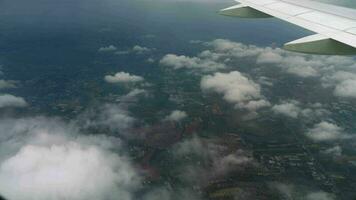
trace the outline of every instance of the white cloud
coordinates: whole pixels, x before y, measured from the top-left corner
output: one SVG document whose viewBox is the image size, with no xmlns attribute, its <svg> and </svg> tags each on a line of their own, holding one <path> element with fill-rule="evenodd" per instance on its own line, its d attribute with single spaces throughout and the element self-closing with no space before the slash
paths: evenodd
<svg viewBox="0 0 356 200">
<path fill-rule="evenodd" d="M 289 117 L 296 118 L 298 117 L 301 111 L 301 109 L 297 104 L 299 103 L 292 101 L 290 102 L 285 102 L 281 104 L 272 106 L 272 110 L 276 113 L 281 114 Z"/>
<path fill-rule="evenodd" d="M 117 50 L 117 49 L 118 48 L 113 45 L 108 45 L 110 46 L 98 48 L 100 49 L 97 51 L 102 52 L 113 52 Z"/>
<path fill-rule="evenodd" d="M 326 116 L 329 112 L 328 111 L 324 109 L 322 105 L 318 103 L 312 104 L 302 105 L 299 101 L 293 100 L 289 100 L 287 101 L 283 101 L 279 104 L 277 104 L 272 107 L 272 111 L 277 114 L 278 114 L 293 118 L 304 117 L 309 119 Z"/>
<path fill-rule="evenodd" d="M 70 126 L 56 119 L 49 119 L 41 117 L 35 118 L 11 119 L 0 120 L 0 147 L 1 151 L 0 162 L 0 193 L 6 198 L 16 200 L 58 200 L 62 199 L 75 200 L 92 200 L 103 199 L 114 200 L 119 199 L 128 200 L 132 199 L 132 192 L 136 190 L 139 185 L 139 177 L 137 173 L 126 156 L 117 152 L 122 149 L 120 139 L 101 135 L 94 136 L 86 135 L 82 135 L 77 132 L 77 128 Z"/>
<path fill-rule="evenodd" d="M 294 66 L 292 67 L 288 67 L 286 70 L 288 73 L 296 75 L 300 77 L 306 78 L 307 77 L 314 77 L 318 76 L 318 74 L 317 70 L 309 66 L 300 67 L 298 66 Z"/>
<path fill-rule="evenodd" d="M 151 52 L 153 50 L 151 49 L 146 47 L 138 46 L 140 45 L 135 45 L 132 49 L 133 52 L 138 54 L 142 54 Z"/>
<path fill-rule="evenodd" d="M 322 78 L 323 84 L 326 87 L 334 87 L 334 95 L 339 97 L 356 98 L 356 92 L 355 88 L 356 84 L 356 73 L 341 70 L 336 72 L 329 75 L 327 75 Z"/>
<path fill-rule="evenodd" d="M 9 107 L 26 107 L 28 105 L 25 100 L 21 97 L 17 97 L 9 94 L 1 94 L 0 97 L 0 108 Z"/>
<path fill-rule="evenodd" d="M 274 64 L 281 63 L 283 59 L 283 57 L 279 54 L 275 52 L 267 51 L 265 52 L 263 52 L 259 55 L 258 56 L 256 62 L 260 64 Z"/>
<path fill-rule="evenodd" d="M 223 97 L 227 102 L 234 103 L 237 107 L 249 109 L 253 110 L 258 109 L 262 107 L 269 106 L 269 103 L 265 100 L 263 100 L 263 96 L 261 95 L 260 86 L 256 83 L 248 78 L 237 71 L 234 71 L 229 73 L 216 73 L 213 75 L 208 75 L 203 77 L 201 81 L 201 87 L 203 91 L 211 91 L 216 92 L 223 95 Z"/>
<path fill-rule="evenodd" d="M 356 98 L 356 79 L 354 80 L 345 80 L 340 83 L 336 85 L 334 92 L 335 96 L 344 97 L 349 97 Z"/>
<path fill-rule="evenodd" d="M 171 112 L 171 114 L 166 117 L 165 120 L 174 121 L 178 122 L 182 120 L 188 116 L 186 112 L 185 111 L 175 110 Z"/>
<path fill-rule="evenodd" d="M 350 68 L 355 65 L 354 59 L 349 57 L 335 56 L 327 56 L 309 55 L 296 53 L 285 51 L 279 48 L 273 48 L 267 47 L 265 48 L 252 45 L 248 45 L 223 39 L 218 39 L 205 44 L 213 49 L 209 50 L 210 55 L 214 55 L 215 58 L 224 59 L 242 59 L 240 58 L 256 59 L 256 63 L 260 65 L 271 65 L 276 66 L 283 70 L 286 73 L 305 78 L 308 77 L 317 77 L 331 72 L 335 72 L 335 67 L 341 69 L 340 67 Z"/>
<path fill-rule="evenodd" d="M 213 48 L 214 53 L 220 54 L 220 56 L 231 57 L 241 58 L 244 57 L 249 57 L 258 56 L 264 50 L 261 48 L 259 48 L 253 45 L 245 45 L 241 43 L 233 42 L 229 40 L 221 39 L 217 39 L 210 42 L 207 42 L 206 45 Z"/>
<path fill-rule="evenodd" d="M 16 85 L 16 81 L 6 80 L 0 80 L 0 89 L 5 89 L 14 88 L 18 87 Z"/>
<path fill-rule="evenodd" d="M 306 136 L 315 141 L 329 141 L 341 139 L 345 138 L 347 136 L 343 133 L 343 129 L 335 124 L 324 121 L 316 125 L 306 133 Z"/>
<path fill-rule="evenodd" d="M 144 78 L 140 76 L 132 75 L 128 73 L 124 72 L 119 72 L 114 75 L 106 75 L 104 78 L 106 82 L 111 83 L 129 83 L 140 82 L 144 80 Z"/>
<path fill-rule="evenodd" d="M 173 54 L 167 54 L 160 60 L 160 64 L 163 66 L 171 67 L 175 69 L 187 68 L 188 69 L 196 69 L 204 71 L 215 71 L 219 69 L 222 69 L 226 67 L 224 64 L 213 61 L 215 60 L 207 59 L 202 59 L 198 57 L 194 57 L 180 56 Z"/>
</svg>

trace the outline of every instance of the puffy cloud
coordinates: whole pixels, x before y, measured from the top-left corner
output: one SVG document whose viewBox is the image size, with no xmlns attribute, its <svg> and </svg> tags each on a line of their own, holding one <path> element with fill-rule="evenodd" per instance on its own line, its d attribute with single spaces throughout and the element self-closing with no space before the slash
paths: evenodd
<svg viewBox="0 0 356 200">
<path fill-rule="evenodd" d="M 132 49 L 133 52 L 138 54 L 142 54 L 147 53 L 152 51 L 152 49 L 146 47 L 138 46 L 140 45 L 135 45 Z"/>
<path fill-rule="evenodd" d="M 130 73 L 123 72 L 119 72 L 114 75 L 106 75 L 104 79 L 105 79 L 106 82 L 111 83 L 129 83 L 140 82 L 144 80 L 144 78 L 140 76 L 135 75 L 131 75 Z"/>
<path fill-rule="evenodd" d="M 113 52 L 117 50 L 117 49 L 118 48 L 113 45 L 108 45 L 110 46 L 98 48 L 100 49 L 97 51 L 102 52 Z"/>
<path fill-rule="evenodd" d="M 179 69 L 183 68 L 194 69 L 205 71 L 215 71 L 219 69 L 222 69 L 226 67 L 224 64 L 213 61 L 215 60 L 207 59 L 203 59 L 198 57 L 194 57 L 180 56 L 173 54 L 167 54 L 160 60 L 160 64 L 163 66 L 171 67 L 175 69 Z"/>
<path fill-rule="evenodd" d="M 354 59 L 350 57 L 334 56 L 329 56 L 309 55 L 296 53 L 285 51 L 279 48 L 273 48 L 267 47 L 265 48 L 252 45 L 248 45 L 223 39 L 218 39 L 204 44 L 212 48 L 209 53 L 220 59 L 232 59 L 236 58 L 239 59 L 243 58 L 256 59 L 256 63 L 260 65 L 271 65 L 279 67 L 286 73 L 305 78 L 306 77 L 315 77 L 335 72 L 335 67 L 341 68 L 339 67 L 352 68 L 355 64 Z"/>
<path fill-rule="evenodd" d="M 171 112 L 171 114 L 166 117 L 165 120 L 174 121 L 178 122 L 182 120 L 188 116 L 186 112 L 185 111 L 175 110 Z"/>
<path fill-rule="evenodd" d="M 348 137 L 343 133 L 343 129 L 335 124 L 324 121 L 316 125 L 306 133 L 306 136 L 315 141 L 329 141 L 341 139 Z"/>
<path fill-rule="evenodd" d="M 356 79 L 354 80 L 345 80 L 338 84 L 335 88 L 334 93 L 336 96 L 345 97 L 349 97 L 356 98 Z"/>
<path fill-rule="evenodd" d="M 335 86 L 334 89 L 334 95 L 336 96 L 343 97 L 356 98 L 356 92 L 355 88 L 356 84 L 356 74 L 351 72 L 341 70 L 331 74 L 332 75 L 327 75 L 322 78 L 323 84 L 326 87 L 330 87 Z"/>
<path fill-rule="evenodd" d="M 247 45 L 240 43 L 234 42 L 229 40 L 221 39 L 217 39 L 210 42 L 204 43 L 208 46 L 213 48 L 213 52 L 220 55 L 222 57 L 238 57 L 236 58 L 249 57 L 257 56 L 264 51 L 263 50 L 263 49 L 253 45 Z"/>
<path fill-rule="evenodd" d="M 236 105 L 236 107 L 244 108 L 252 110 L 259 109 L 259 108 L 269 106 L 269 103 L 265 100 L 263 100 L 263 96 L 261 95 L 260 86 L 256 83 L 248 78 L 237 71 L 235 71 L 228 73 L 216 73 L 213 75 L 208 75 L 203 77 L 201 81 L 201 87 L 203 91 L 213 91 L 223 95 L 223 98 L 227 101 Z"/>
<path fill-rule="evenodd" d="M 313 77 L 318 76 L 318 74 L 317 70 L 309 66 L 300 67 L 296 66 L 294 67 L 289 67 L 286 69 L 286 73 L 287 71 L 288 73 L 296 75 L 300 77 Z"/>
<path fill-rule="evenodd" d="M 0 89 L 16 88 L 17 87 L 16 85 L 16 81 L 6 80 L 0 80 Z"/>
<path fill-rule="evenodd" d="M 276 113 L 281 114 L 289 117 L 296 118 L 298 117 L 301 111 L 301 109 L 297 104 L 299 103 L 292 101 L 290 102 L 285 102 L 281 104 L 272 106 L 272 110 Z"/>
<path fill-rule="evenodd" d="M 282 62 L 283 58 L 280 54 L 276 53 L 277 52 L 265 51 L 267 52 L 262 52 L 257 58 L 256 62 L 260 64 L 276 64 Z"/>
<path fill-rule="evenodd" d="M 272 107 L 272 111 L 277 114 L 278 114 L 293 118 L 304 117 L 310 119 L 319 117 L 323 117 L 329 113 L 328 111 L 324 109 L 322 105 L 318 103 L 312 104 L 303 105 L 298 101 L 294 100 L 291 100 L 287 101 L 283 101 L 279 104 L 277 104 Z"/>
<path fill-rule="evenodd" d="M 139 185 L 139 177 L 137 173 L 126 156 L 117 152 L 121 151 L 121 143 L 119 139 L 102 135 L 93 136 L 87 135 L 82 135 L 75 131 L 79 130 L 57 119 L 49 119 L 41 117 L 35 118 L 11 119 L 4 119 L 0 120 L 1 133 L 0 136 L 0 147 L 2 156 L 0 158 L 0 193 L 6 198 L 16 200 L 21 200 L 25 199 L 34 200 L 39 200 L 43 199 L 52 200 L 67 199 L 71 200 L 98 199 L 106 199 L 110 200 L 119 199 L 129 200 L 132 199 L 132 192 L 136 190 Z"/>
<path fill-rule="evenodd" d="M 9 94 L 4 94 L 0 95 L 0 108 L 9 107 L 26 107 L 28 105 L 25 100 L 21 97 L 17 97 Z"/>
</svg>

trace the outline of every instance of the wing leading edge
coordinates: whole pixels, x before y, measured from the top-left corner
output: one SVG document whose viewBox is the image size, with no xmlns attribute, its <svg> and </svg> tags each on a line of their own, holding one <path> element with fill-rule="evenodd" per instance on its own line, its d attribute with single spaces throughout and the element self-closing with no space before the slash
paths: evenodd
<svg viewBox="0 0 356 200">
<path fill-rule="evenodd" d="M 241 4 L 224 9 L 219 12 L 223 15 L 247 18 L 260 18 L 275 17 L 317 33 L 317 34 L 296 40 L 288 43 L 284 45 L 284 48 L 291 51 L 316 54 L 327 54 L 350 55 L 356 54 L 356 10 L 317 2 L 308 0 L 300 0 L 296 1 L 290 0 L 235 0 Z"/>
</svg>

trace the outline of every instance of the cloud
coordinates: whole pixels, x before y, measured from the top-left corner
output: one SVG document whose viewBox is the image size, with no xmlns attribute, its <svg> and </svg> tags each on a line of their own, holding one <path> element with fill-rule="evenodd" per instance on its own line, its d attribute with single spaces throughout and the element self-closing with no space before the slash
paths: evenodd
<svg viewBox="0 0 356 200">
<path fill-rule="evenodd" d="M 309 191 L 309 188 L 306 189 L 301 186 L 292 184 L 288 184 L 280 183 L 276 182 L 278 183 L 273 183 L 270 185 L 274 188 L 282 195 L 283 199 L 287 199 L 290 200 L 294 199 L 301 200 L 334 200 L 334 196 L 330 194 L 323 191 Z"/>
<path fill-rule="evenodd" d="M 132 48 L 132 52 L 139 54 L 141 54 L 148 53 L 152 51 L 152 49 L 146 47 L 138 46 L 140 45 L 136 45 Z"/>
<path fill-rule="evenodd" d="M 119 72 L 114 75 L 106 75 L 104 78 L 106 82 L 111 83 L 131 83 L 144 81 L 144 78 L 140 76 L 132 75 L 128 73 L 124 72 Z"/>
<path fill-rule="evenodd" d="M 149 58 L 145 61 L 149 63 L 154 63 L 155 61 L 155 59 L 151 58 Z"/>
<path fill-rule="evenodd" d="M 132 90 L 121 98 L 121 102 L 134 101 L 135 101 L 139 98 L 137 97 L 143 96 L 147 96 L 148 94 L 148 92 L 147 91 L 143 89 L 138 89 L 136 88 Z"/>
<path fill-rule="evenodd" d="M 322 152 L 322 153 L 333 156 L 334 157 L 338 157 L 342 155 L 342 148 L 338 145 L 327 149 L 323 151 Z"/>
<path fill-rule="evenodd" d="M 355 64 L 354 58 L 342 56 L 325 56 L 301 54 L 285 51 L 279 48 L 264 47 L 260 47 L 252 45 L 248 45 L 224 39 L 217 39 L 210 42 L 206 42 L 205 45 L 213 49 L 209 49 L 210 55 L 214 55 L 215 59 L 219 58 L 220 60 L 233 59 L 242 59 L 240 58 L 254 59 L 258 65 L 271 65 L 276 66 L 283 70 L 286 73 L 304 78 L 324 76 L 330 73 L 335 73 L 335 66 L 339 69 L 344 68 L 352 69 Z"/>
<path fill-rule="evenodd" d="M 335 96 L 344 97 L 349 97 L 356 98 L 356 80 L 345 80 L 343 81 L 337 85 L 336 86 L 334 92 Z"/>
<path fill-rule="evenodd" d="M 263 52 L 259 55 L 258 56 L 256 62 L 259 64 L 274 64 L 279 63 L 283 61 L 283 57 L 279 54 L 275 52 L 270 51 L 266 51 L 264 52 Z"/>
<path fill-rule="evenodd" d="M 121 50 L 117 51 L 116 50 L 118 49 L 111 48 L 113 52 L 114 51 L 116 51 L 116 52 L 114 53 L 117 55 L 123 55 L 132 53 L 137 54 L 146 54 L 151 52 L 156 49 L 153 49 L 146 47 L 138 45 L 136 45 L 129 49 L 123 50 Z"/>
<path fill-rule="evenodd" d="M 132 200 L 132 192 L 138 188 L 140 180 L 139 176 L 127 157 L 123 154 L 117 152 L 122 151 L 121 141 L 117 138 L 101 135 L 83 135 L 77 132 L 78 129 L 67 124 L 57 119 L 52 119 L 41 117 L 34 118 L 8 119 L 0 120 L 1 133 L 0 136 L 0 147 L 1 151 L 0 164 L 0 193 L 6 198 L 16 200 L 42 200 L 40 199 L 53 200 L 67 199 L 72 200 L 91 200 L 104 199 L 113 200 L 117 199 Z"/>
<path fill-rule="evenodd" d="M 293 118 L 297 118 L 299 115 L 301 111 L 301 108 L 297 105 L 300 103 L 293 101 L 289 102 L 285 102 L 281 104 L 277 105 L 275 105 L 272 107 L 272 111 L 274 111 L 276 113 L 280 114 Z"/>
<path fill-rule="evenodd" d="M 272 107 L 272 111 L 277 114 L 283 115 L 292 118 L 297 118 L 302 117 L 310 119 L 321 117 L 325 116 L 329 114 L 329 111 L 325 110 L 321 104 L 319 103 L 310 104 L 302 105 L 299 101 L 295 100 L 289 100 L 287 101 L 283 101 L 279 104 L 277 104 Z"/>
<path fill-rule="evenodd" d="M 171 112 L 171 114 L 166 117 L 165 120 L 174 121 L 178 122 L 182 120 L 188 116 L 186 112 L 185 111 L 175 110 Z"/>
<path fill-rule="evenodd" d="M 342 139 L 346 137 L 347 137 L 343 132 L 344 130 L 340 127 L 335 124 L 329 122 L 323 121 L 316 125 L 306 133 L 306 136 L 313 140 L 318 142 L 321 141 L 330 141 Z"/>
<path fill-rule="evenodd" d="M 236 105 L 236 107 L 254 110 L 264 107 L 269 106 L 269 102 L 263 99 L 263 97 L 261 94 L 261 90 L 259 85 L 237 71 L 235 71 L 228 73 L 216 73 L 213 75 L 208 75 L 203 77 L 201 81 L 201 87 L 203 91 L 211 91 L 216 92 L 223 95 L 223 97 L 227 102 L 232 103 Z"/>
<path fill-rule="evenodd" d="M 0 80 L 0 89 L 5 89 L 14 88 L 18 87 L 16 85 L 16 81 L 6 80 Z"/>
<path fill-rule="evenodd" d="M 205 140 L 196 136 L 192 138 L 184 140 L 174 146 L 172 150 L 174 158 L 178 160 L 177 163 L 180 163 L 180 159 L 184 159 L 183 165 L 178 167 L 180 172 L 177 176 L 182 180 L 191 184 L 201 184 L 203 185 L 216 178 L 224 176 L 234 171 L 235 172 L 242 171 L 246 167 L 253 167 L 255 163 L 250 152 L 244 151 L 236 147 L 236 151 L 227 150 L 227 147 L 223 144 L 215 143 L 210 140 Z"/>
<path fill-rule="evenodd" d="M 245 151 L 241 150 L 238 150 L 235 152 L 222 157 L 221 159 L 215 159 L 214 162 L 214 169 L 216 174 L 226 174 L 230 172 L 231 171 L 236 170 L 237 167 L 245 166 L 246 165 L 251 165 L 249 164 L 253 163 L 253 159 L 251 155 L 248 155 Z"/>
<path fill-rule="evenodd" d="M 334 95 L 339 97 L 352 98 L 356 98 L 356 92 L 355 88 L 356 84 L 356 74 L 352 72 L 349 72 L 341 70 L 331 74 L 332 75 L 327 75 L 322 78 L 323 84 L 326 87 L 333 87 L 334 85 Z"/>
<path fill-rule="evenodd" d="M 315 192 L 311 193 L 306 196 L 306 200 L 334 200 L 333 196 L 331 194 L 321 191 L 317 192 Z"/>
<path fill-rule="evenodd" d="M 133 126 L 137 120 L 131 116 L 129 112 L 125 109 L 123 105 L 119 104 L 104 104 L 85 113 L 78 119 L 80 126 L 86 129 L 95 128 L 106 128 L 121 135 L 127 135 L 126 130 Z"/>
<path fill-rule="evenodd" d="M 108 45 L 110 46 L 98 48 L 100 49 L 97 51 L 102 52 L 113 52 L 117 50 L 117 49 L 118 48 L 113 45 Z"/>
<path fill-rule="evenodd" d="M 219 69 L 222 69 L 226 67 L 224 64 L 213 61 L 215 60 L 208 59 L 204 59 L 197 57 L 180 56 L 173 54 L 166 54 L 160 61 L 161 66 L 171 67 L 175 69 L 187 68 L 188 69 L 194 69 L 208 72 L 211 71 L 215 71 Z"/>
<path fill-rule="evenodd" d="M 28 105 L 26 101 L 21 97 L 17 97 L 9 94 L 1 94 L 0 97 L 0 108 L 9 107 L 26 107 Z"/>
</svg>

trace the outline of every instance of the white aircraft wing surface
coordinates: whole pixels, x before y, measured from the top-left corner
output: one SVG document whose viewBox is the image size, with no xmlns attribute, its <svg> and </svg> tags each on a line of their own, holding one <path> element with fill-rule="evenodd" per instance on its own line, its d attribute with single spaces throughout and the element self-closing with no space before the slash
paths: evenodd
<svg viewBox="0 0 356 200">
<path fill-rule="evenodd" d="M 316 33 L 315 35 L 305 37 L 285 44 L 284 48 L 288 50 L 306 53 L 323 54 L 356 54 L 356 10 L 348 8 L 327 4 L 309 0 L 235 0 L 240 3 L 240 4 L 221 10 L 220 13 L 224 15 L 248 18 L 256 18 L 275 17 L 304 28 Z"/>
</svg>

